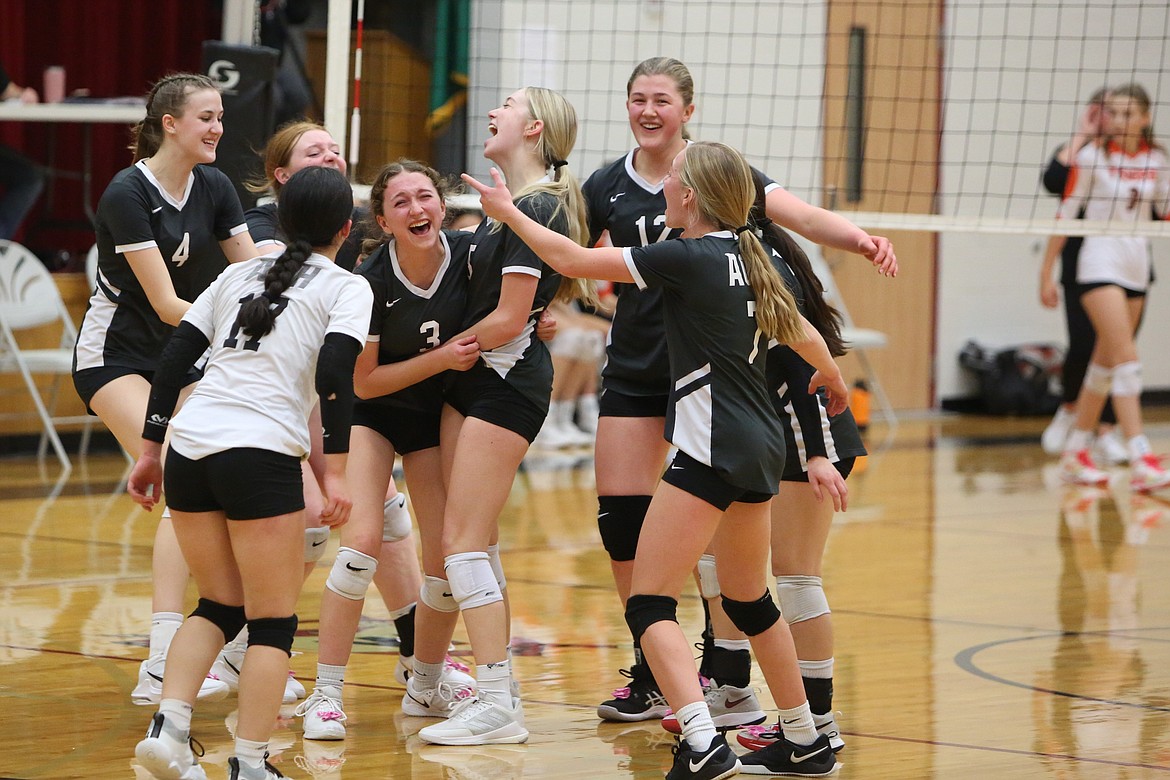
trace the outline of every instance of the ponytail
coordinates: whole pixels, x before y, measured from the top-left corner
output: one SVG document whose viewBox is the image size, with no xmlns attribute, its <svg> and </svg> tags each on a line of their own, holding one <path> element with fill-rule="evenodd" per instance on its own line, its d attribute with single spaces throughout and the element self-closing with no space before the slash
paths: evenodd
<svg viewBox="0 0 1170 780">
<path fill-rule="evenodd" d="M 265 288 L 262 294 L 252 298 L 242 305 L 237 316 L 236 325 L 253 340 L 261 338 L 274 328 L 276 315 L 284 292 L 293 284 L 297 274 L 313 252 L 313 247 L 304 239 L 297 239 L 290 243 L 268 271 L 264 280 Z"/>
<path fill-rule="evenodd" d="M 759 329 L 769 338 L 782 343 L 804 342 L 807 338 L 794 297 L 777 270 L 771 263 L 763 246 L 751 229 L 739 233 L 739 250 L 748 274 L 748 281 L 756 296 L 755 316 Z"/>
</svg>

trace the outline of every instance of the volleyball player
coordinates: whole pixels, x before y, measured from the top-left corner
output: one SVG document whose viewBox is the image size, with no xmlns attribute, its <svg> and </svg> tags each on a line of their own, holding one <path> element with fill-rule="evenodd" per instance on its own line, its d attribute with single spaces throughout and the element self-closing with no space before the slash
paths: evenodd
<svg viewBox="0 0 1170 780">
<path fill-rule="evenodd" d="M 725 564 L 720 578 L 724 609 L 739 629 L 748 635 L 788 730 L 783 741 L 743 758 L 747 773 L 822 775 L 834 770 L 835 759 L 826 737 L 817 735 L 804 693 L 790 634 L 765 586 L 767 551 L 757 542 L 768 531 L 768 506 L 782 473 L 784 441 L 766 389 L 764 363 L 769 339 L 787 343 L 819 369 L 808 386 L 828 385 L 831 414 L 844 410 L 848 391 L 822 339 L 798 313 L 794 301 L 747 222 L 754 191 L 750 168 L 738 152 L 721 144 L 696 143 L 679 152 L 664 179 L 665 225 L 684 229 L 680 240 L 633 248 L 581 248 L 532 222 L 515 207 L 496 170 L 492 188 L 465 177 L 481 193 L 485 213 L 506 223 L 545 260 L 565 273 L 660 288 L 671 374 L 665 436 L 679 449 L 651 500 L 634 564 L 625 616 L 683 730 L 669 777 L 716 780 L 739 772 L 741 763 L 716 729 L 695 671 L 689 643 L 676 622 L 677 598 L 708 544 Z"/>
<path fill-rule="evenodd" d="M 476 663 L 477 696 L 461 701 L 445 721 L 423 728 L 418 735 L 426 742 L 457 745 L 525 742 L 528 738 L 520 698 L 514 688 L 509 650 L 509 619 L 502 592 L 507 585 L 498 551 L 498 516 L 506 501 L 520 463 L 548 413 L 553 369 L 547 347 L 534 336 L 536 317 L 553 300 L 587 295 L 588 286 L 554 272 L 505 226 L 488 219 L 475 232 L 469 258 L 468 300 L 463 332 L 454 338 L 475 335 L 483 359 L 469 370 L 450 377 L 442 423 L 442 457 L 448 492 L 443 525 L 444 569 L 452 597 L 462 611 Z M 577 121 L 573 107 L 558 92 L 529 86 L 513 93 L 491 112 L 483 155 L 501 167 L 517 191 L 519 207 L 543 223 L 583 243 L 587 232 L 581 191 L 566 162 L 576 139 Z"/>
<path fill-rule="evenodd" d="M 139 423 L 147 404 L 151 379 L 166 340 L 192 302 L 228 264 L 256 256 L 235 188 L 224 174 L 212 166 L 223 130 L 222 99 L 213 82 L 203 75 L 180 73 L 158 80 L 147 97 L 145 118 L 134 129 L 134 164 L 114 177 L 100 200 L 97 212 L 98 282 L 81 325 L 72 369 L 75 387 L 89 410 L 100 418 L 133 457 L 140 453 Z M 141 664 L 132 702 L 145 705 L 159 702 L 168 646 L 182 620 L 188 571 L 174 534 L 168 512 L 164 511 L 156 531 L 152 567 L 153 600 L 148 658 Z M 204 699 L 222 698 L 229 690 L 222 682 L 209 678 L 199 691 Z M 184 398 L 200 371 L 191 369 Z"/>
<path fill-rule="evenodd" d="M 201 780 L 206 777 L 188 743 L 195 692 L 225 642 L 247 625 L 249 645 L 241 672 L 239 717 L 235 732 L 235 755 L 228 760 L 228 780 L 265 780 L 282 776 L 266 762 L 268 744 L 282 700 L 297 620 L 294 610 L 302 579 L 304 508 L 300 463 L 310 450 L 308 421 L 315 395 L 320 398 L 326 463 L 324 523 L 343 526 L 351 508 L 345 473 L 353 395 L 353 366 L 368 327 L 372 295 L 367 283 L 332 263 L 349 230 L 353 202 L 349 182 L 338 171 L 313 167 L 292 176 L 282 194 L 279 216 L 290 245 L 278 256 L 260 257 L 224 272 L 191 306 L 165 349 L 151 390 L 140 457 L 127 485 L 132 497 L 148 510 L 157 503 L 164 478 L 160 457 L 164 435 L 172 431 L 164 482 L 180 544 L 199 588 L 200 604 L 178 632 L 170 652 L 160 705 L 146 736 L 135 748 L 139 763 L 156 777 Z M 205 375 L 180 413 L 171 420 L 187 370 L 210 347 Z"/>
<path fill-rule="evenodd" d="M 1103 484 L 1109 476 L 1095 465 L 1088 448 L 1104 404 L 1110 394 L 1129 454 L 1131 486 L 1136 490 L 1154 490 L 1170 484 L 1170 471 L 1163 468 L 1143 432 L 1140 399 L 1143 378 L 1133 334 L 1141 317 L 1150 280 L 1150 240 L 1137 236 L 1086 236 L 1076 267 L 1081 300 L 1098 336 L 1077 402 L 1077 419 L 1060 455 L 1063 479 L 1078 484 Z M 1170 157 L 1153 138 L 1149 98 L 1142 86 L 1131 84 L 1110 90 L 1106 114 L 1108 136 L 1102 145 L 1085 145 L 1076 156 L 1076 172 L 1057 216 L 1071 220 L 1083 207 L 1085 219 L 1138 222 L 1170 214 Z M 1051 269 L 1065 242 L 1064 236 L 1053 236 L 1046 247 L 1045 266 Z"/>
<path fill-rule="evenodd" d="M 623 606 L 628 598 L 633 561 L 643 520 L 669 450 L 663 435 L 670 374 L 663 332 L 661 290 L 625 287 L 618 299 L 604 369 L 595 462 L 599 506 L 598 523 Z M 675 156 L 688 144 L 687 124 L 694 112 L 694 84 L 686 65 L 670 57 L 653 57 L 636 66 L 627 84 L 627 105 L 630 127 L 638 146 L 624 156 L 593 173 L 584 185 L 589 217 L 591 246 L 607 231 L 610 242 L 617 247 L 645 246 L 680 235 L 666 223 L 663 180 Z M 897 261 L 888 239 L 869 235 L 835 214 L 809 205 L 770 181 L 767 194 L 768 217 L 816 242 L 864 255 L 885 275 L 896 275 Z M 758 722 L 759 707 L 748 686 L 751 662 L 741 639 L 709 637 L 704 651 L 705 671 L 716 670 L 722 700 L 736 703 L 721 714 L 734 721 L 738 709 L 748 722 Z M 635 643 L 634 665 L 621 673 L 631 678 L 628 686 L 614 691 L 614 697 L 598 706 L 598 716 L 606 720 L 635 721 L 662 717 L 669 710 Z"/>
</svg>

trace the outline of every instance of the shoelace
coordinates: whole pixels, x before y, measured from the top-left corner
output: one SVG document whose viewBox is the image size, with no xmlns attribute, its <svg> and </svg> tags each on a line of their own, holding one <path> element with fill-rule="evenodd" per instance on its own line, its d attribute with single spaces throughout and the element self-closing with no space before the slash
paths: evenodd
<svg viewBox="0 0 1170 780">
<path fill-rule="evenodd" d="M 459 701 L 452 709 L 448 717 L 449 720 L 457 720 L 466 721 L 470 720 L 480 713 L 490 710 L 493 705 L 489 702 L 474 696 Z"/>
<path fill-rule="evenodd" d="M 617 688 L 613 690 L 611 695 L 616 699 L 628 699 L 632 693 L 630 686 L 625 687 Z M 632 680 L 634 679 L 634 675 L 632 671 L 628 669 L 619 669 L 619 674 Z"/>
<path fill-rule="evenodd" d="M 313 693 L 293 711 L 295 715 L 303 717 L 312 709 L 317 708 L 316 716 L 322 720 L 344 722 L 348 720 L 340 701 L 315 689 Z M 331 710 L 322 710 L 320 705 L 331 707 Z"/>
<path fill-rule="evenodd" d="M 470 673 L 470 667 L 456 660 L 452 656 L 447 655 L 444 661 L 444 665 L 446 668 L 464 673 Z"/>
</svg>

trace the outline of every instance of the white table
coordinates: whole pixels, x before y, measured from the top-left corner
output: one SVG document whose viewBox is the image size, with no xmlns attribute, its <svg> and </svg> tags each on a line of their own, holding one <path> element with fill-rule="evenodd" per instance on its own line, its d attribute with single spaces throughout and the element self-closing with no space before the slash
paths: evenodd
<svg viewBox="0 0 1170 780">
<path fill-rule="evenodd" d="M 83 162 L 80 178 L 82 182 L 82 208 L 92 224 L 95 216 L 92 200 L 92 124 L 135 124 L 145 116 L 145 105 L 136 104 L 97 102 L 75 102 L 26 104 L 18 101 L 2 101 L 0 105 L 0 122 L 32 122 L 54 124 L 60 123 L 81 124 L 83 136 Z M 60 176 L 65 172 L 54 169 L 55 145 L 51 140 L 49 168 L 51 174 Z M 52 201 L 52 191 L 51 186 L 47 197 Z"/>
</svg>

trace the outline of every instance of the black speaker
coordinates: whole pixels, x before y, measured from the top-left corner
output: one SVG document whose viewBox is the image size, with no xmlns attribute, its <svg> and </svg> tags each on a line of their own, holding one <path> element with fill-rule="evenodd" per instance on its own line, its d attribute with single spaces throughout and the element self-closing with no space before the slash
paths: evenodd
<svg viewBox="0 0 1170 780">
<path fill-rule="evenodd" d="M 204 72 L 220 87 L 224 109 L 224 134 L 218 146 L 215 166 L 224 172 L 234 184 L 245 210 L 255 205 L 257 196 L 246 189 L 245 182 L 263 178 L 263 165 L 259 154 L 273 133 L 276 101 L 275 80 L 280 56 L 278 51 L 268 47 L 232 45 L 217 41 L 204 41 L 202 50 Z"/>
</svg>

